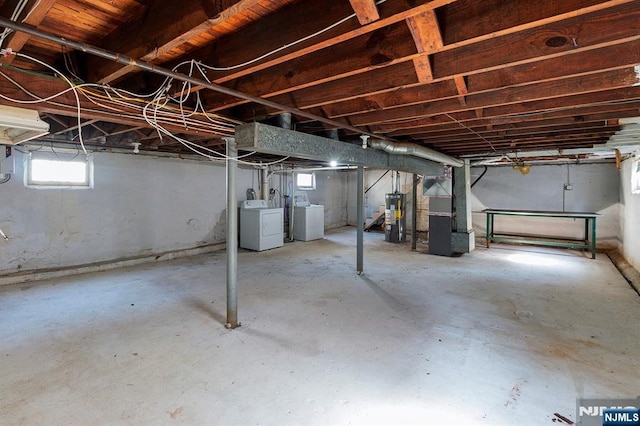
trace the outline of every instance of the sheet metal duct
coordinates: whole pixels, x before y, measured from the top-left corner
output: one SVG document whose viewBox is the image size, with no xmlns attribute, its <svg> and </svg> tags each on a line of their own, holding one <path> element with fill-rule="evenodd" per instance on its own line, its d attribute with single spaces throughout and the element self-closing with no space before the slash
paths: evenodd
<svg viewBox="0 0 640 426">
<path fill-rule="evenodd" d="M 465 164 L 463 161 L 439 152 L 416 144 L 410 143 L 395 142 L 378 139 L 370 139 L 368 143 L 372 148 L 382 150 L 390 154 L 403 155 L 408 155 L 417 157 L 441 163 L 445 165 L 456 167 L 461 167 Z"/>
</svg>

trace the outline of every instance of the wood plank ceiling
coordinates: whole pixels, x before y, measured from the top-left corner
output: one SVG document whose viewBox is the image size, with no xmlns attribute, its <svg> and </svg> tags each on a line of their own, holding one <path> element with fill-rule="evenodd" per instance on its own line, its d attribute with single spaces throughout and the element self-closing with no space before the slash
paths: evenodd
<svg viewBox="0 0 640 426">
<path fill-rule="evenodd" d="M 55 35 L 96 46 L 211 81 L 234 90 L 337 121 L 352 129 L 337 129 L 341 141 L 358 141 L 359 130 L 400 141 L 414 142 L 452 155 L 487 157 L 544 150 L 558 156 L 577 148 L 588 150 L 603 146 L 620 127 L 620 119 L 640 116 L 640 0 L 429 0 L 296 0 L 208 0 L 181 2 L 170 0 L 28 0 L 18 20 Z M 31 103 L 52 126 L 49 141 L 77 143 L 79 127 L 87 144 L 122 147 L 139 141 L 141 148 L 181 153 L 195 146 L 221 150 L 221 138 L 233 133 L 233 126 L 241 122 L 272 120 L 285 110 L 173 81 L 168 83 L 161 77 L 17 32 L 6 35 L 1 46 L 24 55 L 6 55 L 0 62 L 0 104 L 17 106 L 6 98 L 27 101 L 56 95 L 70 87 L 58 74 L 63 74 L 78 85 L 82 124 L 78 126 L 75 95 L 69 90 L 46 102 Z M 294 114 L 293 121 L 299 131 L 335 134 L 335 127 Z M 5 0 L 0 7 L 2 17 L 10 18 L 22 0 Z M 57 68 L 56 73 L 31 58 Z M 155 97 L 141 97 L 162 88 Z"/>
</svg>

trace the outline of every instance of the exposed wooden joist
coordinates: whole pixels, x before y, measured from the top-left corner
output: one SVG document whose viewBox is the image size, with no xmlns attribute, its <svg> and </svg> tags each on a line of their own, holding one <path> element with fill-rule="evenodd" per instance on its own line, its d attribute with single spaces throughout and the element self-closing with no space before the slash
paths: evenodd
<svg viewBox="0 0 640 426">
<path fill-rule="evenodd" d="M 324 49 L 328 49 L 341 43 L 396 23 L 402 22 L 409 17 L 456 1 L 452 0 L 388 0 L 378 6 L 381 19 L 363 27 L 354 19 L 343 23 L 336 29 L 322 33 L 311 39 L 281 50 L 281 48 L 332 25 L 353 13 L 349 4 L 345 2 L 333 2 L 329 3 L 324 0 L 307 0 L 303 2 L 297 2 L 246 27 L 241 31 L 223 37 L 213 43 L 190 54 L 191 58 L 206 64 L 233 68 L 216 72 L 210 78 L 218 84 L 230 81 Z M 276 49 L 278 53 L 253 62 L 259 56 Z M 252 62 L 242 67 L 233 67 L 248 61 Z M 239 50 L 237 46 L 244 46 Z"/>
<path fill-rule="evenodd" d="M 149 11 L 141 20 L 127 25 L 106 39 L 101 47 L 106 49 L 151 62 L 172 49 L 183 44 L 219 23 L 223 22 L 257 4 L 259 0 L 225 0 L 213 2 L 196 1 L 178 2 L 171 0 L 158 0 Z M 89 81 L 95 81 L 105 83 L 111 82 L 134 70 L 135 66 L 125 66 L 99 58 L 91 57 L 88 63 L 88 68 L 90 72 Z"/>
<path fill-rule="evenodd" d="M 435 10 L 428 10 L 424 12 L 410 17 L 406 19 L 407 25 L 411 32 L 414 41 L 418 50 L 418 52 L 428 54 L 434 53 L 441 50 L 444 46 L 436 15 Z"/>
<path fill-rule="evenodd" d="M 375 0 L 349 0 L 351 5 L 353 9 L 356 14 L 358 20 L 361 25 L 366 25 L 372 22 L 379 20 L 380 16 L 377 8 Z"/>
<path fill-rule="evenodd" d="M 265 97 L 271 97 L 340 79 L 393 64 L 399 60 L 403 61 L 417 52 L 415 45 L 411 43 L 409 29 L 402 23 L 396 23 L 382 29 L 365 34 L 334 46 L 329 53 L 325 51 L 318 51 L 287 62 L 280 66 L 263 70 L 234 80 L 233 85 L 234 89 L 243 92 Z M 207 97 L 212 104 L 209 109 L 220 109 L 242 104 L 247 102 L 237 98 L 208 93 Z"/>
<path fill-rule="evenodd" d="M 454 76 L 454 80 L 457 90 L 458 94 L 460 95 L 458 99 L 460 103 L 463 107 L 467 105 L 465 97 L 469 92 L 465 80 L 464 76 Z"/>
<path fill-rule="evenodd" d="M 252 68 L 254 72 L 251 79 L 255 82 L 252 93 L 260 96 L 269 97 L 312 85 L 317 85 L 326 81 L 326 72 L 323 79 L 315 78 L 313 73 L 305 73 L 304 69 L 299 72 L 293 71 L 292 67 L 280 67 L 263 76 L 255 73 L 256 69 Z M 332 79 L 343 76 L 356 74 L 369 69 L 361 67 L 357 69 L 349 66 L 353 65 L 357 66 L 358 61 L 352 59 L 348 61 L 333 60 L 333 50 L 316 54 L 320 59 L 314 59 L 310 62 L 321 62 L 325 64 L 325 68 L 332 63 L 337 72 L 332 74 Z M 412 80 L 405 78 L 396 84 L 402 86 L 431 81 L 431 64 L 425 57 L 406 56 L 404 60 L 414 60 L 418 65 L 418 78 Z M 533 17 L 552 15 L 552 17 L 538 21 L 535 23 L 553 21 L 554 13 L 558 13 L 563 16 L 562 12 L 567 10 L 563 2 L 554 2 L 550 4 L 545 0 L 544 7 L 532 12 Z M 496 56 L 495 60 L 501 61 L 502 66 L 511 65 L 512 52 L 507 49 L 503 52 L 498 49 L 497 53 L 492 52 L 492 56 Z M 272 86 L 273 77 L 278 75 L 285 76 L 293 74 L 297 82 L 291 86 L 284 84 L 278 84 L 278 79 Z M 210 102 L 211 111 L 219 110 L 220 106 L 231 106 L 236 105 L 245 101 L 223 100 Z M 490 43 L 495 36 L 494 32 L 475 39 L 474 43 L 486 42 Z M 525 45 L 531 40 L 523 40 L 519 37 L 513 36 L 515 41 L 503 40 L 506 46 L 511 46 L 519 42 Z M 516 6 L 524 10 L 517 12 L 520 17 L 532 7 L 524 3 Z M 457 73 L 443 71 L 438 78 L 445 79 L 451 78 Z M 491 24 L 485 29 L 488 31 L 501 28 L 501 22 Z M 462 55 L 453 54 L 457 61 L 472 64 L 478 60 L 458 61 Z M 578 16 L 585 11 L 591 11 L 592 8 L 585 7 L 573 13 Z M 485 44 L 481 44 L 475 48 L 484 56 Z M 538 60 L 537 52 L 529 51 L 531 60 Z M 387 64 L 392 64 L 402 59 L 395 56 Z M 360 61 L 368 66 L 370 63 L 365 56 Z M 233 81 L 233 87 L 237 87 L 243 82 Z M 226 81 L 226 77 L 215 80 L 220 83 Z M 321 91 L 327 93 L 326 88 L 317 88 Z M 545 54 L 558 54 L 554 52 L 541 52 Z M 617 4 L 620 2 L 604 2 L 608 4 Z M 343 93 L 343 90 L 335 88 L 338 93 Z M 297 101 L 298 106 L 307 103 Z M 374 78 L 371 82 L 376 82 L 380 79 Z M 517 46 L 512 49 L 524 50 Z M 593 28 L 602 32 L 603 28 Z M 398 39 L 397 43 L 403 43 L 402 39 Z M 474 58 L 473 54 L 464 57 Z M 326 103 L 336 102 L 335 99 Z M 576 0 L 571 0 L 572 6 Z M 612 41 L 617 39 L 612 35 Z M 337 59 L 341 59 L 339 54 Z M 345 85 L 350 84 L 345 81 Z"/>
<path fill-rule="evenodd" d="M 420 14 L 407 18 L 406 23 L 411 33 L 412 37 L 420 56 L 413 58 L 413 62 L 419 83 L 430 83 L 433 79 L 433 74 L 429 57 L 429 54 L 439 50 L 443 47 L 442 39 L 435 12 L 435 10 L 428 10 Z"/>
<path fill-rule="evenodd" d="M 1 71 L 31 93 L 36 93 L 42 97 L 48 97 L 66 90 L 68 91 L 49 102 L 33 104 L 33 107 L 42 113 L 48 113 L 71 117 L 77 117 L 77 111 L 76 100 L 73 94 L 67 90 L 69 86 L 64 81 L 27 74 L 11 69 L 5 69 Z M 144 127 L 151 128 L 139 111 L 123 107 L 123 112 L 115 112 L 103 109 L 97 109 L 95 104 L 85 99 L 81 98 L 82 117 L 87 120 L 97 120 L 137 127 Z M 181 124 L 166 123 L 165 127 L 170 131 L 179 134 L 209 134 L 212 138 L 226 136 L 218 130 L 213 128 L 208 120 L 196 118 L 202 126 L 198 128 L 186 128 Z M 10 98 L 22 100 L 33 100 L 30 96 L 0 75 L 0 92 Z M 4 99 L 0 99 L 0 104 L 16 106 L 17 105 Z M 65 122 L 65 128 L 69 127 Z"/>
<path fill-rule="evenodd" d="M 523 49 L 518 46 L 525 45 L 537 46 L 544 43 L 550 35 L 558 32 L 562 25 L 553 24 L 515 34 L 511 34 L 500 40 L 489 39 L 473 46 L 474 50 L 466 52 L 446 51 L 433 55 L 433 59 L 440 58 L 440 69 L 434 64 L 433 70 L 435 81 L 460 75 L 475 74 L 535 62 L 545 58 L 550 59 L 586 51 L 600 47 L 607 47 L 626 42 L 630 43 L 640 40 L 638 24 L 640 20 L 640 8 L 634 9 L 628 4 L 590 15 L 588 19 L 571 20 L 566 24 L 581 28 L 580 44 L 577 48 L 573 46 L 558 48 Z M 367 76 L 356 76 L 297 91 L 292 94 L 283 94 L 274 97 L 274 101 L 285 104 L 290 103 L 302 108 L 333 104 L 342 101 L 403 86 L 419 84 L 415 73 L 407 71 L 407 65 L 400 63 L 388 67 L 384 70 L 369 71 Z M 213 100 L 209 104 L 212 110 L 219 110 Z M 610 24 L 616 25 L 616 31 L 607 31 Z M 385 70 L 388 76 L 398 70 L 393 80 L 385 75 Z M 366 80 L 368 84 L 360 85 L 359 82 Z M 250 119 L 252 115 L 247 115 L 245 119 Z M 461 62 L 460 57 L 468 58 Z M 360 87 L 360 92 L 353 89 Z M 344 95 L 336 98 L 335 94 Z M 534 73 L 530 78 L 536 78 Z"/>
<path fill-rule="evenodd" d="M 576 108 L 573 112 L 567 111 L 562 114 L 558 112 L 551 114 L 545 114 L 539 118 L 535 116 L 521 118 L 516 122 L 495 125 L 491 123 L 491 118 L 471 120 L 464 123 L 466 128 L 454 122 L 404 129 L 388 133 L 389 137 L 412 137 L 416 135 L 420 136 L 437 137 L 448 135 L 454 136 L 474 132 L 482 135 L 494 131 L 507 131 L 515 129 L 541 129 L 558 126 L 566 126 L 597 122 L 601 123 L 612 118 L 634 117 L 639 115 L 640 103 L 623 104 L 619 108 L 605 107 L 594 107 Z"/>
<path fill-rule="evenodd" d="M 80 125 L 77 124 L 51 134 L 55 136 L 64 134 L 71 131 L 78 130 L 78 129 L 88 125 L 92 125 L 100 120 L 94 119 L 84 120 Z"/>
<path fill-rule="evenodd" d="M 417 57 L 413 59 L 413 64 L 416 74 L 418 83 L 429 83 L 433 81 L 433 74 L 430 62 L 428 55 L 424 54 Z"/>
<path fill-rule="evenodd" d="M 495 90 L 499 88 L 529 84 L 538 81 L 545 81 L 565 78 L 573 75 L 577 76 L 612 69 L 610 70 L 632 66 L 638 63 L 637 41 L 633 41 L 602 48 L 583 51 L 574 53 L 569 56 L 554 58 L 542 58 L 537 62 L 528 64 L 511 66 L 488 72 L 468 76 L 465 80 L 471 93 Z M 454 96 L 455 89 L 451 84 L 435 84 L 404 87 L 393 91 L 369 95 L 343 102 L 327 105 L 324 109 L 328 115 L 334 118 L 369 111 L 372 104 L 378 109 L 392 108 L 398 106 L 425 102 Z"/>
<path fill-rule="evenodd" d="M 530 128 L 503 130 L 497 130 L 472 133 L 470 131 L 444 135 L 435 136 L 429 133 L 412 135 L 412 138 L 418 140 L 426 140 L 431 144 L 440 144 L 445 143 L 453 145 L 485 140 L 494 141 L 498 141 L 510 138 L 521 138 L 538 136 L 548 138 L 565 135 L 573 135 L 587 133 L 618 131 L 618 125 L 608 125 L 601 121 L 593 122 L 534 128 Z M 615 131 L 610 129 L 615 127 Z"/>
<path fill-rule="evenodd" d="M 42 22 L 53 5 L 55 4 L 56 0 L 31 0 L 27 5 L 25 9 L 27 11 L 31 11 L 24 21 L 25 24 L 31 25 L 37 27 Z M 27 34 L 18 32 L 9 36 L 8 41 L 4 44 L 3 48 L 11 49 L 15 52 L 19 52 L 31 37 Z M 11 14 L 5 10 L 7 9 L 13 9 L 15 2 L 13 1 L 8 1 L 3 5 L 2 12 L 2 16 L 8 16 Z M 13 55 L 0 58 L 0 64 L 5 65 L 11 64 L 14 60 L 16 56 Z M 24 12 L 23 16 L 27 14 Z"/>
<path fill-rule="evenodd" d="M 579 94 L 599 92 L 613 89 L 631 87 L 638 81 L 633 67 L 590 74 L 586 76 L 572 77 L 520 86 L 512 87 L 486 92 L 471 94 L 466 97 L 466 106 L 462 108 L 455 98 L 446 99 L 424 104 L 419 104 L 354 115 L 349 118 L 354 125 L 368 125 L 423 116 L 454 112 L 462 110 L 483 108 L 486 112 L 488 108 L 500 106 L 507 108 L 511 105 L 517 106 L 523 102 L 529 102 L 537 100 L 552 99 Z"/>
</svg>

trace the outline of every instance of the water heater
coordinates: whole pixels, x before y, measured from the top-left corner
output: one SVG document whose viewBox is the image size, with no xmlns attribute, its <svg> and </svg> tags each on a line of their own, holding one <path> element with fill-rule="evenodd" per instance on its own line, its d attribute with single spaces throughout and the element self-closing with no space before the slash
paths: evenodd
<svg viewBox="0 0 640 426">
<path fill-rule="evenodd" d="M 385 195 L 385 241 L 397 243 L 406 242 L 406 220 L 405 195 L 401 193 L 391 193 Z"/>
</svg>

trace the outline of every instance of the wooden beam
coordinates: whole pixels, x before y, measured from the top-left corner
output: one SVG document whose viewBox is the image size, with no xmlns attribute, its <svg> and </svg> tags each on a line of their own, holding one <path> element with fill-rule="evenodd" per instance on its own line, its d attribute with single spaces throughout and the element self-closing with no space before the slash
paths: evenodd
<svg viewBox="0 0 640 426">
<path fill-rule="evenodd" d="M 412 54 L 406 38 L 398 37 L 393 44 L 398 47 L 387 52 L 372 55 L 365 49 L 347 51 L 345 42 L 329 50 L 324 49 L 262 72 L 254 73 L 249 77 L 236 79 L 227 85 L 242 91 L 267 98 L 282 94 L 281 102 L 286 103 L 291 97 L 283 94 L 303 88 L 307 88 L 361 73 L 371 71 L 373 67 L 394 65 L 403 60 L 410 60 L 415 64 L 414 80 L 404 79 L 388 90 L 395 90 L 399 85 L 404 87 L 432 81 L 432 74 L 431 64 L 428 58 L 417 53 Z M 213 111 L 246 103 L 246 101 L 216 96 L 214 101 L 208 102 L 208 107 Z M 490 54 L 502 59 L 503 64 L 500 68 L 510 65 L 510 56 L 500 55 L 500 48 Z M 554 7 L 560 11 L 566 10 L 566 6 L 553 6 L 545 1 L 544 16 L 551 14 Z M 378 92 L 383 90 L 373 85 L 380 79 L 371 77 L 373 91 Z M 373 43 L 383 36 L 374 33 L 370 38 Z M 454 74 L 441 75 L 438 80 L 453 78 Z M 326 104 L 334 104 L 341 101 L 340 99 L 329 99 Z M 319 71 L 314 72 L 312 67 L 307 64 L 306 58 L 309 64 L 315 64 Z M 228 80 L 225 76 L 215 80 L 220 83 Z M 317 89 L 326 94 L 329 90 L 323 87 Z M 478 51 L 483 52 L 484 46 L 480 45 Z M 299 106 L 307 103 L 297 100 Z M 401 34 L 396 30 L 389 30 L 397 34 Z M 393 36 L 389 33 L 389 40 L 393 40 Z M 570 0 L 576 8 L 575 0 Z M 494 28 L 500 28 L 497 23 Z M 355 56 L 352 52 L 359 52 Z M 584 8 L 580 11 L 591 9 Z M 336 93 L 342 93 L 341 89 Z"/>
<path fill-rule="evenodd" d="M 537 62 L 530 64 L 512 66 L 480 74 L 471 75 L 465 78 L 470 93 L 495 90 L 507 86 L 516 86 L 528 84 L 538 81 L 547 81 L 574 76 L 584 75 L 609 69 L 617 69 L 635 65 L 638 61 L 637 42 L 628 42 L 614 46 L 577 52 L 568 57 L 552 58 L 542 58 Z M 361 98 L 331 104 L 324 107 L 327 115 L 334 118 L 368 111 L 370 105 L 376 105 L 376 110 L 437 100 L 454 96 L 455 88 L 448 83 L 452 80 L 446 79 L 430 85 L 411 85 L 387 92 L 381 92 L 375 95 L 366 95 Z M 448 89 L 443 88 L 439 92 L 431 89 L 437 84 L 441 84 L 446 81 Z"/>
<path fill-rule="evenodd" d="M 491 116 L 483 112 L 484 117 L 480 120 L 471 111 L 467 111 L 451 114 L 451 116 L 468 127 L 483 127 L 490 123 L 496 126 L 515 125 L 524 125 L 528 122 L 536 122 L 549 120 L 570 118 L 578 121 L 589 115 L 620 111 L 620 117 L 637 116 L 640 109 L 640 99 L 619 105 L 611 105 L 604 103 L 596 105 L 577 105 L 549 111 L 539 111 L 533 110 L 524 115 L 513 115 Z M 391 123 L 383 123 L 379 125 L 371 126 L 371 130 L 378 133 L 386 134 L 393 137 L 422 132 L 444 130 L 448 130 L 461 126 L 445 115 L 439 115 L 430 117 Z M 632 115 L 626 115 L 630 110 Z"/>
<path fill-rule="evenodd" d="M 27 11 L 31 11 L 24 21 L 24 23 L 35 27 L 40 25 L 51 8 L 57 0 L 40 0 L 39 2 L 35 0 L 30 0 L 25 9 Z M 19 52 L 31 37 L 27 34 L 19 32 L 14 32 L 9 36 L 8 41 L 5 42 L 4 48 L 11 49 L 15 52 Z M 5 57 L 0 58 L 0 65 L 8 65 L 12 63 L 15 58 L 15 55 L 12 55 Z M 6 2 L 5 6 L 14 3 L 12 2 Z M 8 16 L 3 13 L 3 16 Z"/>
<path fill-rule="evenodd" d="M 353 13 L 349 3 L 331 2 L 329 8 L 326 0 L 306 0 L 302 2 L 296 2 L 245 27 L 240 31 L 222 37 L 211 44 L 190 53 L 190 57 L 206 64 L 227 67 L 251 61 L 267 52 L 280 49 L 278 53 L 269 56 L 245 66 L 216 72 L 211 81 L 221 84 L 286 62 L 325 49 L 405 20 L 409 17 L 451 3 L 457 0 L 388 0 L 378 6 L 381 19 L 363 27 L 354 19 L 343 23 L 336 29 L 324 32 L 306 41 L 291 45 L 291 43 L 309 36 L 332 25 Z M 180 62 L 177 61 L 168 65 L 170 67 Z M 242 50 L 236 47 L 243 46 Z"/>
<path fill-rule="evenodd" d="M 469 128 L 475 132 L 483 135 L 495 131 L 508 131 L 516 129 L 539 129 L 560 126 L 580 125 L 586 123 L 602 122 L 614 118 L 632 117 L 637 116 L 640 103 L 631 103 L 614 108 L 592 107 L 578 108 L 574 109 L 573 114 L 570 112 L 547 114 L 538 119 L 535 115 L 524 118 L 520 121 L 506 124 L 495 125 L 491 123 L 492 118 L 470 120 L 463 124 L 467 127 L 461 127 L 458 123 L 452 122 L 428 126 L 416 127 L 398 130 L 388 133 L 388 137 L 413 137 L 417 135 L 427 135 L 431 137 L 452 136 L 470 133 Z"/>
<path fill-rule="evenodd" d="M 433 74 L 429 57 L 429 54 L 434 52 L 442 48 L 443 44 L 438 24 L 436 15 L 434 10 L 428 10 L 420 14 L 407 18 L 406 23 L 411 33 L 412 37 L 420 56 L 413 58 L 413 62 L 418 82 L 423 83 L 430 83 L 433 79 Z"/>
<path fill-rule="evenodd" d="M 413 59 L 413 64 L 416 74 L 418 83 L 431 83 L 433 80 L 433 74 L 429 57 L 429 56 L 425 54 L 417 57 Z"/>
<path fill-rule="evenodd" d="M 89 125 L 91 125 L 99 121 L 100 120 L 94 119 L 90 119 L 82 122 L 80 125 L 76 124 L 70 127 L 64 129 L 60 131 L 53 133 L 51 133 L 55 136 L 60 135 L 66 133 L 70 131 L 77 130 L 82 127 Z"/>
<path fill-rule="evenodd" d="M 481 108 L 485 109 L 493 107 L 504 107 L 508 109 L 510 105 L 516 105 L 537 100 L 553 99 L 580 94 L 597 92 L 620 88 L 632 87 L 636 79 L 634 67 L 630 67 L 619 70 L 606 71 L 587 75 L 525 85 L 472 94 L 466 97 L 466 107 L 461 107 L 456 99 L 444 99 L 431 102 L 352 115 L 348 119 L 356 126 L 382 123 L 422 116 L 454 112 L 466 109 L 473 109 Z"/>
<path fill-rule="evenodd" d="M 465 80 L 464 76 L 454 76 L 454 80 L 457 90 L 457 91 L 460 96 L 458 99 L 460 103 L 463 107 L 467 105 L 465 97 L 468 93 L 469 92 Z"/>
<path fill-rule="evenodd" d="M 476 50 L 470 50 L 466 47 L 433 55 L 434 60 L 438 58 L 443 59 L 438 67 L 433 62 L 434 81 L 463 74 L 468 76 L 498 70 L 508 67 L 531 63 L 545 59 L 557 58 L 594 49 L 610 47 L 620 44 L 631 44 L 640 41 L 640 34 L 638 26 L 640 21 L 640 7 L 634 8 L 629 5 L 623 5 L 576 20 L 570 20 L 566 24 L 580 29 L 580 46 L 567 49 L 544 48 L 520 49 L 520 44 L 533 45 L 540 44 L 540 34 L 544 35 L 543 40 L 548 40 L 547 35 L 555 33 L 552 27 L 546 27 L 507 36 L 499 40 L 492 39 L 475 46 Z M 418 83 L 410 78 L 416 75 L 406 70 L 404 76 L 398 76 L 398 81 L 394 84 L 388 84 L 384 76 L 371 78 L 358 94 L 352 88 L 352 79 L 345 79 L 284 95 L 276 96 L 272 100 L 285 104 L 293 101 L 298 108 L 307 108 L 331 104 L 369 94 Z M 592 65 L 578 64 L 578 66 L 603 66 L 599 61 Z M 390 68 L 403 66 L 401 63 L 389 67 L 384 71 L 392 72 Z M 348 96 L 336 97 L 336 95 L 348 94 Z M 552 25 L 564 29 L 557 23 Z M 358 74 L 357 78 L 368 78 Z M 465 61 L 458 60 L 465 56 Z M 375 73 L 379 70 L 375 70 L 368 73 Z M 249 119 L 250 115 L 242 116 Z"/>
<path fill-rule="evenodd" d="M 72 92 L 68 92 L 69 85 L 63 81 L 21 72 L 7 67 L 1 71 L 28 91 L 44 98 L 52 96 L 67 89 L 67 92 L 47 102 L 34 104 L 32 106 L 42 113 L 48 113 L 77 118 L 77 111 L 76 100 Z M 137 109 L 121 107 L 122 112 L 116 112 L 105 109 L 96 109 L 95 104 L 81 96 L 81 104 L 82 118 L 94 122 L 98 120 L 137 127 L 152 128 Z M 213 126 L 207 119 L 191 117 L 196 119 L 197 127 L 186 128 L 180 124 L 166 123 L 162 125 L 168 130 L 177 134 L 191 134 L 195 135 L 208 134 L 212 137 L 228 136 L 233 133 L 231 128 L 226 134 Z M 22 100 L 34 100 L 29 95 L 5 78 L 0 75 L 0 92 L 10 98 Z M 0 98 L 0 105 L 20 106 L 23 104 L 17 104 Z"/>
<path fill-rule="evenodd" d="M 173 49 L 185 43 L 210 29 L 216 25 L 234 17 L 259 3 L 259 0 L 225 0 L 213 2 L 194 1 L 182 2 L 177 2 L 173 0 L 157 0 L 146 15 L 140 20 L 126 25 L 107 38 L 103 43 L 101 47 L 105 49 L 125 54 L 131 57 L 151 62 Z M 136 69 L 132 66 L 125 66 L 99 58 L 91 57 L 88 61 L 87 67 L 90 71 L 89 80 L 104 83 L 109 83 Z"/>
<path fill-rule="evenodd" d="M 435 135 L 429 132 L 419 134 L 411 135 L 412 139 L 425 139 L 432 143 L 462 144 L 471 141 L 489 140 L 490 141 L 519 137 L 519 138 L 540 136 L 549 138 L 557 136 L 565 136 L 585 133 L 602 132 L 610 131 L 615 127 L 617 131 L 617 125 L 608 125 L 603 119 L 598 121 L 583 123 L 575 123 L 553 126 L 510 129 L 504 130 L 500 129 L 491 131 L 485 131 L 473 133 L 467 129 L 461 128 L 461 132 L 441 135 Z"/>
<path fill-rule="evenodd" d="M 467 0 L 445 5 L 438 9 L 438 14 L 446 24 L 442 32 L 444 44 L 449 48 L 455 48 L 498 37 L 569 19 L 614 7 L 635 2 L 635 0 L 565 0 L 561 2 L 550 0 L 537 0 L 533 2 L 507 2 L 499 0 L 487 0 L 480 2 L 472 0 Z"/>
<path fill-rule="evenodd" d="M 270 68 L 236 79 L 229 84 L 236 90 L 264 97 L 270 97 L 349 77 L 369 71 L 385 67 L 406 59 L 417 53 L 415 45 L 411 42 L 409 29 L 402 23 L 396 23 L 382 29 L 365 34 L 339 44 L 328 50 L 321 50 L 287 62 L 277 67 Z M 208 102 L 210 110 L 226 108 L 246 103 L 247 102 L 233 97 L 210 94 Z"/>
<path fill-rule="evenodd" d="M 640 2 L 634 2 L 553 23 L 512 34 L 493 38 L 478 44 L 464 46 L 454 49 L 433 54 L 433 64 L 434 78 L 448 77 L 454 75 L 467 75 L 502 68 L 507 64 L 512 65 L 524 64 L 537 61 L 541 57 L 561 57 L 573 52 L 614 45 L 627 41 L 632 42 L 640 40 Z M 469 58 L 463 61 L 459 58 Z"/>
<path fill-rule="evenodd" d="M 380 19 L 380 15 L 377 8 L 375 0 L 349 0 L 351 5 L 353 9 L 356 14 L 358 20 L 361 25 L 366 25 L 372 22 L 376 21 Z"/>
<path fill-rule="evenodd" d="M 586 5 L 583 0 L 566 0 L 562 2 L 555 0 L 539 0 L 535 4 L 519 3 L 518 7 L 523 9 L 497 20 L 483 21 L 481 36 L 474 33 L 461 33 L 459 40 L 442 48 L 446 50 L 467 44 L 473 44 L 491 39 L 497 36 L 516 32 L 565 19 L 569 16 L 579 16 L 589 12 L 608 8 L 632 0 L 588 0 Z M 217 73 L 216 83 L 223 83 L 268 67 L 272 67 L 292 59 L 300 57 L 319 50 L 325 49 L 365 33 L 444 6 L 448 4 L 459 3 L 462 9 L 475 5 L 478 0 L 435 1 L 425 4 L 420 0 L 420 6 L 411 9 L 415 4 L 406 4 L 404 12 L 401 5 L 389 0 L 380 5 L 382 20 L 366 27 L 362 27 L 349 23 L 345 23 L 345 32 L 337 36 L 320 36 L 300 45 L 298 49 L 289 49 L 269 61 L 238 70 Z M 272 46 L 262 46 L 262 51 L 245 50 L 237 60 L 231 58 L 239 56 L 240 52 L 226 51 L 229 46 L 245 45 L 253 46 L 252 39 L 259 39 L 266 33 L 272 32 L 272 28 L 291 27 L 290 23 L 282 22 L 286 19 L 296 21 L 295 12 L 282 13 L 274 14 L 273 24 L 266 18 L 250 26 L 235 37 L 231 35 L 219 41 L 220 46 L 206 48 L 194 53 L 193 57 L 206 63 L 220 63 L 216 56 L 233 63 L 238 63 L 257 56 Z M 275 34 L 281 41 L 273 41 L 273 48 L 279 47 L 305 35 L 315 28 L 315 22 L 308 24 L 309 28 L 293 33 L 287 39 L 285 33 Z M 491 9 L 502 4 L 503 0 L 488 0 L 481 3 L 484 8 Z M 326 2 L 322 1 L 317 12 L 322 16 L 327 16 Z M 314 2 L 307 1 L 304 5 L 312 15 L 316 12 Z M 451 18 L 443 14 L 444 19 L 449 22 Z M 511 23 L 512 15 L 517 18 Z M 511 29 L 508 24 L 517 25 Z M 333 19 L 345 16 L 337 15 Z M 474 38 L 465 39 L 468 35 Z M 296 13 L 305 13 L 303 10 Z"/>
<path fill-rule="evenodd" d="M 444 45 L 435 11 L 432 9 L 410 17 L 406 19 L 406 23 L 411 32 L 414 41 L 420 53 L 424 53 L 429 54 L 434 53 L 442 49 Z"/>
</svg>

